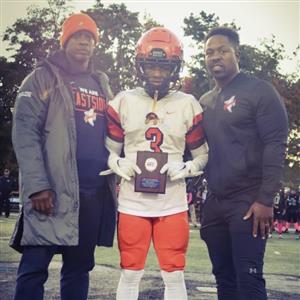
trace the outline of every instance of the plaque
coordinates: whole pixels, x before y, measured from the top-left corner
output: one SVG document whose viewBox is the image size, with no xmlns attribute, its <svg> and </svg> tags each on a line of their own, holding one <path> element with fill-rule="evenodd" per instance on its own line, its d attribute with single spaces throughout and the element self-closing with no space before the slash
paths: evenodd
<svg viewBox="0 0 300 300">
<path fill-rule="evenodd" d="M 135 179 L 135 192 L 152 193 L 164 194 L 166 186 L 167 172 L 163 174 L 160 173 L 161 168 L 167 163 L 168 159 L 168 153 L 159 152 L 141 151 L 137 151 L 137 164 L 141 171 L 141 174 L 136 174 Z"/>
</svg>

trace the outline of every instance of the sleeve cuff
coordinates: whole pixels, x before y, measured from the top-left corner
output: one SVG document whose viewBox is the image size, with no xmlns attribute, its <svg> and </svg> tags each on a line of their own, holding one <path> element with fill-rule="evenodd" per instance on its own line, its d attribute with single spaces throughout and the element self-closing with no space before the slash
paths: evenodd
<svg viewBox="0 0 300 300">
<path fill-rule="evenodd" d="M 275 193 L 270 193 L 262 191 L 260 191 L 256 201 L 264 205 L 269 207 L 273 207 L 273 205 L 274 201 Z"/>
</svg>

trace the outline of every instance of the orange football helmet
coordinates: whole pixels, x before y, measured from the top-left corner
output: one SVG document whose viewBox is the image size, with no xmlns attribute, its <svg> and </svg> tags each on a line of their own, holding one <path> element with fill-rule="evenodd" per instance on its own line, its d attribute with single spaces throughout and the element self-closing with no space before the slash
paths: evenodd
<svg viewBox="0 0 300 300">
<path fill-rule="evenodd" d="M 142 80 L 146 80 L 144 73 L 143 66 L 144 63 L 167 64 L 173 66 L 173 70 L 169 79 L 170 82 L 176 82 L 179 78 L 179 72 L 180 72 L 183 60 L 183 48 L 182 44 L 175 34 L 168 29 L 161 27 L 156 27 L 149 30 L 145 33 L 142 36 L 139 40 L 136 47 L 136 55 L 135 59 L 138 75 Z"/>
</svg>

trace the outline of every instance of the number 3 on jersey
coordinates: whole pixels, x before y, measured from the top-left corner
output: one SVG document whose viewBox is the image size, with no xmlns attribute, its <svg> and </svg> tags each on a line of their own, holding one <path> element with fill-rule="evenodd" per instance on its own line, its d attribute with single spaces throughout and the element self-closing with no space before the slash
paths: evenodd
<svg viewBox="0 0 300 300">
<path fill-rule="evenodd" d="M 162 150 L 160 148 L 163 142 L 163 134 L 158 127 L 149 127 L 145 133 L 145 138 L 150 141 L 150 148 L 155 152 L 162 152 Z"/>
</svg>

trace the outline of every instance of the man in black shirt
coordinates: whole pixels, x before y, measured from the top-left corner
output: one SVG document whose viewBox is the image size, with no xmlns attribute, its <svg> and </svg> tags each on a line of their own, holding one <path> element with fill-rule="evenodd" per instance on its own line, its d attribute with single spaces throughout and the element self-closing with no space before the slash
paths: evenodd
<svg viewBox="0 0 300 300">
<path fill-rule="evenodd" d="M 292 223 L 294 227 L 296 229 L 297 229 L 298 215 L 299 206 L 298 197 L 299 197 L 296 191 L 292 189 L 287 198 L 286 205 L 286 211 L 287 217 L 286 215 L 287 221 L 289 224 L 290 222 L 290 227 Z"/>
<path fill-rule="evenodd" d="M 206 170 L 206 177 L 208 181 L 209 194 L 203 209 L 203 217 L 201 229 L 201 236 L 207 244 L 217 284 L 219 300 L 263 300 L 267 299 L 263 274 L 263 263 L 266 241 L 272 223 L 273 209 L 273 199 L 280 186 L 288 131 L 286 110 L 278 94 L 270 84 L 257 78 L 239 72 L 239 35 L 233 30 L 228 28 L 220 27 L 210 31 L 205 40 L 205 60 L 207 68 L 215 82 L 215 88 L 201 97 L 200 101 L 204 108 L 203 124 L 209 147 L 209 158 Z"/>
<path fill-rule="evenodd" d="M 6 218 L 8 218 L 10 214 L 10 197 L 11 193 L 15 188 L 16 190 L 16 182 L 10 175 L 10 170 L 6 168 L 3 172 L 3 176 L 1 177 L 0 178 L 0 217 L 2 214 L 2 212 L 4 209 Z"/>
</svg>

